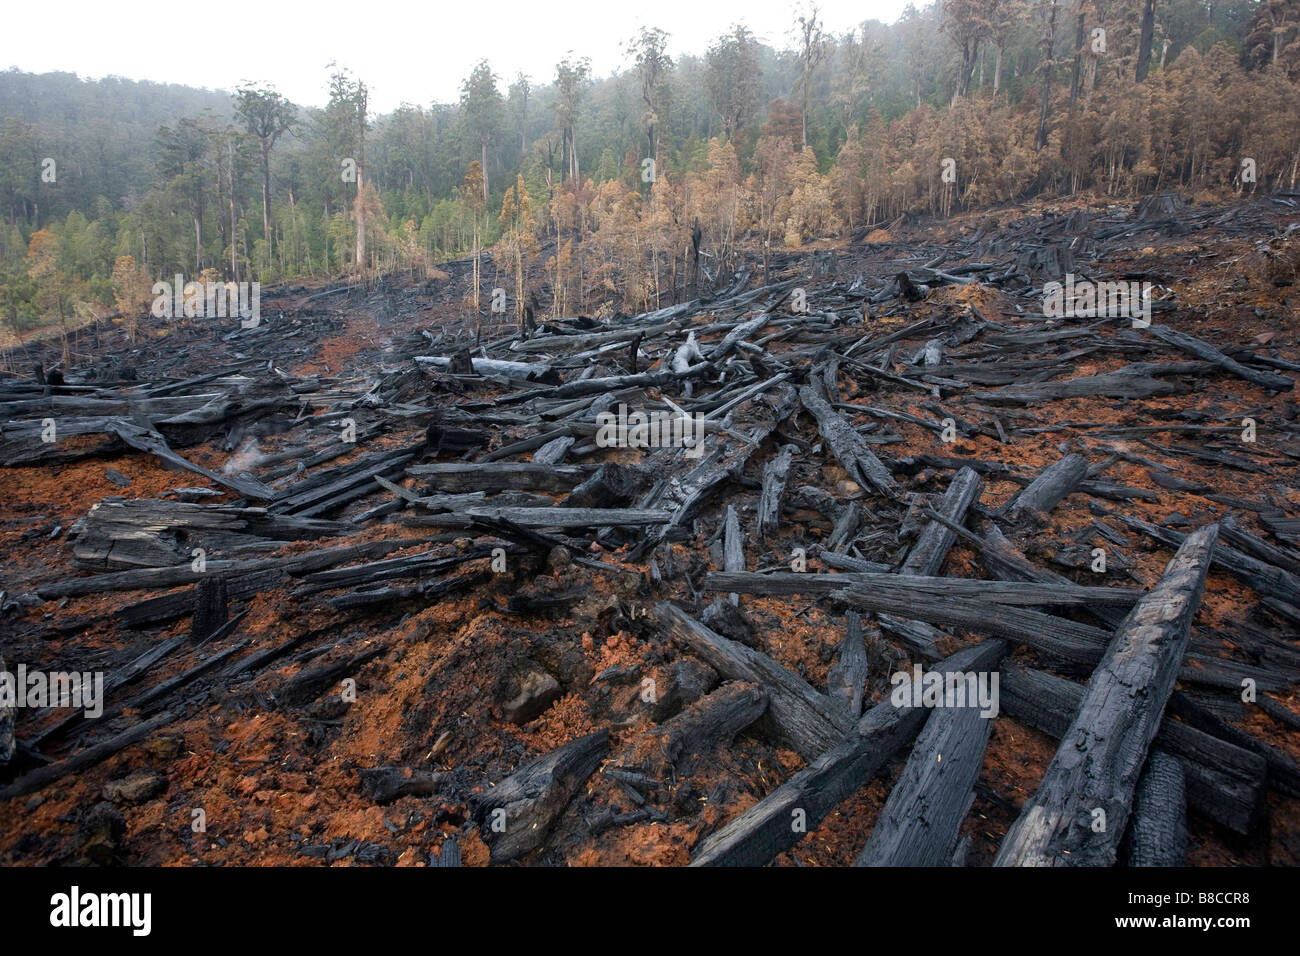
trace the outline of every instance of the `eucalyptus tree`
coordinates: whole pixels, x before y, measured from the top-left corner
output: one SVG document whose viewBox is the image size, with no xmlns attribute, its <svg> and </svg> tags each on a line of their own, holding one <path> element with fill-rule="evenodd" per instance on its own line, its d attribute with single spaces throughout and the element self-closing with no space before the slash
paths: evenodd
<svg viewBox="0 0 1300 956">
<path fill-rule="evenodd" d="M 236 112 L 246 132 L 256 140 L 260 150 L 262 174 L 263 236 L 267 243 L 271 243 L 270 220 L 270 199 L 271 195 L 270 154 L 280 137 L 291 129 L 296 119 L 297 109 L 292 103 L 269 86 L 259 87 L 251 83 L 246 83 L 238 89 L 234 96 Z"/>
<path fill-rule="evenodd" d="M 488 149 L 501 125 L 503 109 L 502 98 L 497 86 L 497 78 L 486 60 L 479 60 L 461 87 L 461 110 L 462 120 L 470 134 L 479 143 L 483 199 L 486 204 L 490 193 L 488 159 Z"/>
</svg>

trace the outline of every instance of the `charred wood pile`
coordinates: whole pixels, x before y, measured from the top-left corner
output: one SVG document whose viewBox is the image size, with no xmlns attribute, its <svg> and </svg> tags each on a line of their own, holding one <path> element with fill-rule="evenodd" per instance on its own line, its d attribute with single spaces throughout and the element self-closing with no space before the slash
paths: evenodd
<svg viewBox="0 0 1300 956">
<path fill-rule="evenodd" d="M 7 484 L 0 605 L 0 674 L 13 675 L 0 712 L 0 860 L 68 863 L 85 857 L 76 822 L 107 802 L 134 822 L 107 852 L 119 862 L 502 864 L 1164 865 L 1300 861 L 1300 641 L 1300 429 L 1294 387 L 1300 368 L 1294 287 L 1274 284 L 1268 264 L 1291 244 L 1289 199 L 1207 209 L 1160 197 L 1135 207 L 1027 215 L 817 252 L 771 252 L 698 294 L 637 315 L 539 318 L 534 328 L 482 327 L 462 314 L 469 265 L 448 263 L 437 280 L 273 289 L 257 329 L 190 322 L 130 345 L 109 330 L 79 344 L 90 358 L 51 377 L 52 346 L 27 345 L 0 380 L 0 462 Z M 78 674 L 76 708 L 55 694 L 54 674 Z"/>
</svg>

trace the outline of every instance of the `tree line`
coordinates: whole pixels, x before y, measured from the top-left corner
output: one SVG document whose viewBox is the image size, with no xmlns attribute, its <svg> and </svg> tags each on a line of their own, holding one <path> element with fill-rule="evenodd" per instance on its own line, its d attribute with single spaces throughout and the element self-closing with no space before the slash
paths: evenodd
<svg viewBox="0 0 1300 956">
<path fill-rule="evenodd" d="M 144 314 L 153 282 L 173 275 L 234 281 L 408 271 L 426 276 L 435 263 L 466 254 L 510 291 L 519 315 L 528 301 L 557 312 L 651 308 L 684 293 L 698 267 L 713 275 L 730 267 L 746 241 L 768 250 L 825 239 L 866 236 L 908 214 L 946 215 L 1008 202 L 1085 192 L 1121 198 L 1171 188 L 1207 193 L 1293 188 L 1300 173 L 1300 0 L 939 0 L 887 24 L 871 20 L 842 35 L 830 34 L 814 4 L 794 10 L 784 46 L 764 45 L 740 22 L 698 53 L 674 52 L 669 31 L 645 27 L 626 41 L 624 70 L 595 78 L 588 59 L 569 52 L 548 77 L 502 76 L 484 60 L 463 81 L 458 102 L 373 112 L 364 80 L 337 66 L 329 71 L 323 108 L 299 108 L 266 84 L 245 84 L 230 94 L 122 80 L 81 81 L 67 74 L 0 73 L 0 309 L 9 328 Z M 466 309 L 483 310 L 476 291 Z M 692 256 L 697 228 L 703 256 Z"/>
</svg>

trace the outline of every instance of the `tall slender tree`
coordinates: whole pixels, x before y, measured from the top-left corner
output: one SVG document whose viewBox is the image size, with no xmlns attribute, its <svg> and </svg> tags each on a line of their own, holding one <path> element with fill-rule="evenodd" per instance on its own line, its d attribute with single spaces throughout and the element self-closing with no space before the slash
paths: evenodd
<svg viewBox="0 0 1300 956">
<path fill-rule="evenodd" d="M 486 205 L 490 193 L 489 180 L 488 148 L 501 124 L 502 112 L 502 99 L 497 86 L 497 78 L 486 60 L 481 60 L 475 66 L 461 87 L 461 106 L 463 120 L 480 147 L 480 164 L 482 175 L 482 197 Z"/>
<path fill-rule="evenodd" d="M 526 137 L 528 116 L 528 106 L 532 88 L 531 79 L 521 71 L 508 89 L 508 100 L 512 117 L 519 136 L 519 142 L 521 162 L 527 147 Z"/>
<path fill-rule="evenodd" d="M 753 35 L 747 27 L 736 23 L 729 32 L 715 39 L 706 54 L 706 68 L 705 83 L 712 107 L 721 118 L 728 138 L 733 137 L 755 111 L 761 72 L 756 53 L 756 42 Z"/>
<path fill-rule="evenodd" d="M 650 157 L 657 162 L 659 145 L 657 136 L 663 99 L 663 89 L 667 75 L 672 67 L 672 60 L 666 53 L 668 35 L 663 29 L 642 27 L 638 35 L 629 41 L 626 48 L 628 55 L 633 58 L 639 74 L 641 95 L 644 106 L 643 120 L 648 139 Z"/>
<path fill-rule="evenodd" d="M 356 189 L 353 205 L 353 215 L 355 226 L 355 262 L 358 271 L 364 271 L 367 264 L 367 237 L 366 204 L 362 199 L 366 181 L 366 135 L 369 130 L 368 107 L 368 87 L 344 67 L 331 75 L 329 100 L 325 112 L 325 121 L 329 138 L 341 154 L 340 159 L 354 161 L 351 168 Z"/>
<path fill-rule="evenodd" d="M 967 95 L 977 62 L 980 45 L 992 30 L 990 5 L 988 0 L 944 0 L 942 8 L 943 17 L 941 28 L 950 38 L 958 51 L 961 62 L 952 102 Z"/>
<path fill-rule="evenodd" d="M 203 120 L 187 117 L 180 120 L 173 126 L 161 126 L 156 139 L 160 148 L 158 163 L 159 169 L 186 198 L 193 223 L 195 244 L 194 265 L 197 273 L 205 267 L 203 231 L 210 175 L 209 160 L 215 141 L 215 133 Z"/>
<path fill-rule="evenodd" d="M 270 225 L 271 178 L 270 173 L 270 154 L 276 143 L 284 133 L 289 132 L 296 118 L 296 106 L 269 86 L 259 87 L 251 83 L 247 83 L 234 94 L 236 111 L 249 135 L 255 138 L 260 149 L 262 172 L 263 236 L 269 246 L 272 240 Z"/>
<path fill-rule="evenodd" d="M 1041 66 L 1043 77 L 1039 119 L 1035 141 L 1035 148 L 1040 151 L 1047 143 L 1047 133 L 1052 75 L 1057 11 L 1057 0 L 1044 0 L 1040 8 L 1043 14 L 1044 30 L 1041 42 L 1042 52 Z"/>
<path fill-rule="evenodd" d="M 536 244 L 533 234 L 534 226 L 531 201 L 522 175 L 517 175 L 516 185 L 506 189 L 499 219 L 502 233 L 499 245 L 507 271 L 513 277 L 515 285 L 514 306 L 516 322 L 521 333 L 526 331 L 524 320 L 527 305 L 525 287 L 525 259 L 536 252 Z"/>
<path fill-rule="evenodd" d="M 567 57 L 556 66 L 555 90 L 557 94 L 555 108 L 561 131 L 561 180 L 579 179 L 579 168 L 576 146 L 576 122 L 580 102 L 590 80 L 590 62 L 588 58 L 574 59 Z"/>
<path fill-rule="evenodd" d="M 1142 18 L 1141 22 L 1138 57 L 1136 67 L 1136 81 L 1140 83 L 1144 82 L 1148 74 L 1149 70 L 1155 23 L 1156 0 L 1142 0 Z"/>
<path fill-rule="evenodd" d="M 482 222 L 487 203 L 484 198 L 482 168 L 476 159 L 470 164 L 460 189 L 461 202 L 465 211 L 469 213 L 471 221 L 473 261 L 472 281 L 472 300 L 476 329 L 481 321 L 480 302 Z"/>
<path fill-rule="evenodd" d="M 824 30 L 816 2 L 810 2 L 796 16 L 795 26 L 801 70 L 796 89 L 801 93 L 803 118 L 801 148 L 808 148 L 807 132 L 812 76 L 817 67 L 828 55 L 830 48 L 830 40 Z"/>
</svg>

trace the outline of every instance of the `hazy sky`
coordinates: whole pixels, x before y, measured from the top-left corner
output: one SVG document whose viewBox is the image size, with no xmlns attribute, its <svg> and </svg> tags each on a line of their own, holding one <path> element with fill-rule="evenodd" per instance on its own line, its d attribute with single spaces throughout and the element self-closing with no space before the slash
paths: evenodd
<svg viewBox="0 0 1300 956">
<path fill-rule="evenodd" d="M 643 25 L 661 27 L 670 33 L 669 54 L 703 54 L 710 40 L 739 20 L 762 39 L 779 47 L 787 43 L 796 5 L 788 0 L 713 3 L 696 0 L 587 0 L 443 2 L 230 0 L 199 7 L 170 0 L 129 0 L 119 3 L 67 0 L 63 3 L 7 3 L 0 64 L 31 72 L 64 71 L 94 78 L 110 75 L 228 90 L 245 80 L 268 82 L 300 105 L 324 105 L 330 61 L 346 66 L 370 87 L 372 109 L 385 113 L 404 101 L 422 105 L 458 100 L 460 83 L 478 59 L 487 58 L 506 85 L 520 69 L 538 82 L 550 82 L 556 62 L 569 50 L 590 57 L 597 77 L 625 67 L 624 42 Z M 866 19 L 897 20 L 907 0 L 820 0 L 822 18 L 830 32 L 842 33 Z"/>
</svg>

